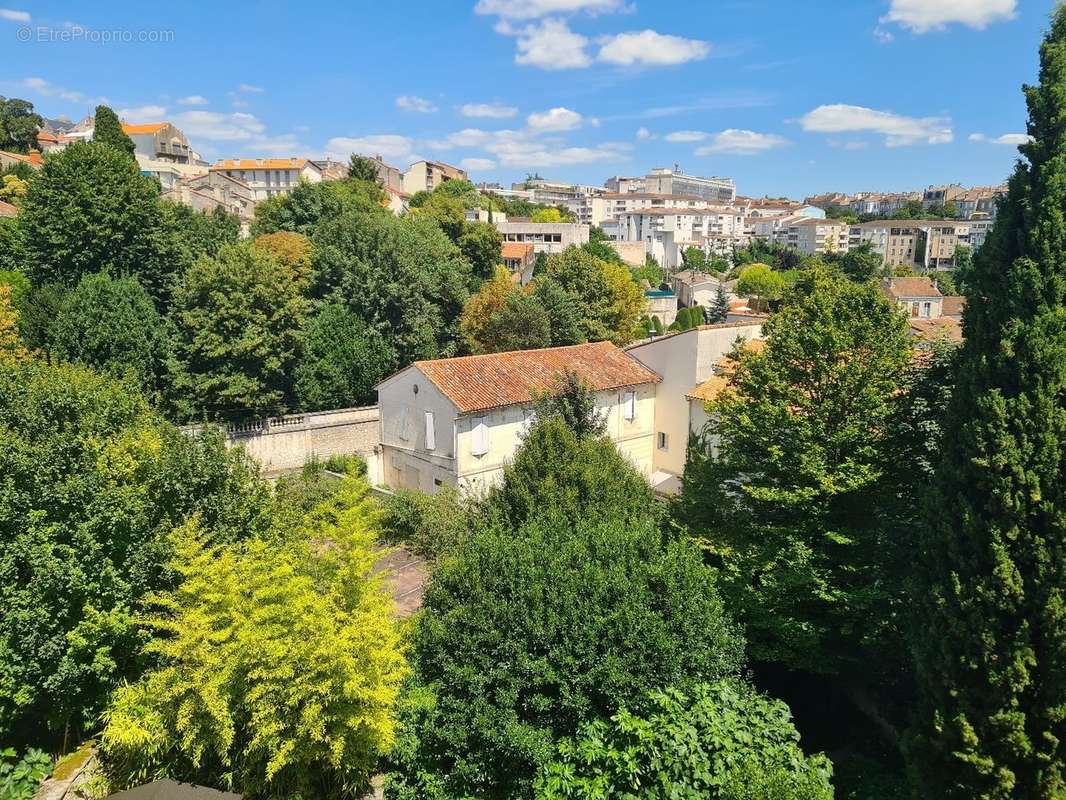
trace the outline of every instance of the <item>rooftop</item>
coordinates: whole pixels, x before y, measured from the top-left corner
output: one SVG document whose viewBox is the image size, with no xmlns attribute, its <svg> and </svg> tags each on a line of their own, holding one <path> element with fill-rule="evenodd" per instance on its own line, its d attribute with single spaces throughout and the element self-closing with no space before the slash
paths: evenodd
<svg viewBox="0 0 1066 800">
<path fill-rule="evenodd" d="M 686 394 L 686 398 L 691 400 L 714 401 L 729 385 L 732 375 L 736 368 L 736 362 L 727 355 L 716 362 L 713 375 Z M 764 351 L 766 346 L 766 341 L 762 339 L 750 339 L 745 342 L 742 348 L 742 352 L 760 353 Z"/>
<path fill-rule="evenodd" d="M 129 135 L 137 135 L 154 134 L 166 127 L 170 123 L 162 122 L 155 123 L 139 124 L 134 125 L 122 123 L 122 131 Z"/>
<path fill-rule="evenodd" d="M 521 260 L 527 258 L 534 250 L 533 245 L 529 243 L 509 242 L 503 242 L 501 249 L 501 258 Z"/>
<path fill-rule="evenodd" d="M 0 201 L 0 217 L 15 217 L 18 213 L 17 207 L 4 201 Z"/>
<path fill-rule="evenodd" d="M 276 158 L 274 159 L 251 159 L 219 160 L 212 166 L 210 170 L 243 170 L 266 169 L 301 169 L 307 164 L 307 160 L 302 158 Z"/>
<path fill-rule="evenodd" d="M 415 362 L 412 367 L 422 372 L 455 406 L 461 414 L 534 402 L 537 395 L 555 390 L 564 371 L 573 371 L 592 391 L 603 391 L 660 381 L 658 375 L 629 357 L 610 341 L 571 346 Z"/>
<path fill-rule="evenodd" d="M 942 317 L 938 319 L 909 319 L 909 332 L 912 337 L 925 341 L 931 341 L 939 339 L 957 343 L 963 340 L 961 323 L 953 317 Z"/>
<path fill-rule="evenodd" d="M 917 297 L 925 298 L 932 297 L 942 297 L 941 293 L 931 278 L 927 277 L 903 277 L 899 278 L 887 278 L 881 281 L 882 292 L 895 299 L 901 299 Z"/>
<path fill-rule="evenodd" d="M 964 296 L 944 296 L 942 304 L 942 313 L 946 316 L 961 316 L 965 307 L 967 298 Z"/>
</svg>

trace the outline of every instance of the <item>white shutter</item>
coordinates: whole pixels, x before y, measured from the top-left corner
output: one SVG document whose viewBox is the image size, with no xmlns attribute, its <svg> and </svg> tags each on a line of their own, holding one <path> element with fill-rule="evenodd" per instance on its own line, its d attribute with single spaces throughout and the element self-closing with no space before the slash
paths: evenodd
<svg viewBox="0 0 1066 800">
<path fill-rule="evenodd" d="M 435 436 L 434 413 L 427 410 L 425 413 L 425 444 L 426 450 L 431 451 L 435 450 Z"/>
<path fill-rule="evenodd" d="M 404 405 L 401 410 L 397 434 L 402 441 L 408 441 L 409 437 L 409 426 L 410 408 L 406 405 Z"/>
<path fill-rule="evenodd" d="M 472 444 L 471 449 L 472 455 L 478 456 L 486 454 L 489 451 L 488 426 L 484 417 L 477 417 L 472 420 Z"/>
<path fill-rule="evenodd" d="M 523 419 L 521 425 L 521 432 L 523 435 L 528 434 L 535 421 L 535 411 L 532 409 L 525 409 L 523 412 Z"/>
<path fill-rule="evenodd" d="M 626 392 L 624 396 L 624 417 L 626 421 L 633 421 L 636 416 L 636 392 Z"/>
</svg>

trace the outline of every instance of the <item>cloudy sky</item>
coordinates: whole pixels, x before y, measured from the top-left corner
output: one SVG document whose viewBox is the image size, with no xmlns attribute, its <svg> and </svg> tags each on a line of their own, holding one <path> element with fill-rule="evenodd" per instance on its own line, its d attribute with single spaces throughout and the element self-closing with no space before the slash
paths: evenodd
<svg viewBox="0 0 1066 800">
<path fill-rule="evenodd" d="M 819 191 L 898 190 L 945 182 L 994 183 L 1008 174 L 1026 127 L 1020 85 L 1035 80 L 1038 44 L 1053 0 L 468 0 L 219 3 L 149 4 L 116 1 L 72 12 L 69 3 L 1 1 L 0 32 L 0 95 L 25 97 L 47 116 L 82 117 L 96 102 L 107 101 L 129 122 L 171 120 L 208 158 L 373 153 L 401 167 L 422 157 L 462 164 L 475 180 L 510 182 L 535 171 L 546 177 L 600 184 L 607 177 L 676 163 L 694 174 L 735 176 L 740 193 L 801 196 Z"/>
</svg>

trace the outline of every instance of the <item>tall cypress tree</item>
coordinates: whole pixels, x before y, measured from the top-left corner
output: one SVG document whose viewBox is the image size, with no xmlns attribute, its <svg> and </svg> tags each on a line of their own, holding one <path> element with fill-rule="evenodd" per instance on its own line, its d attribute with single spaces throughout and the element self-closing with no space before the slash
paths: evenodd
<svg viewBox="0 0 1066 800">
<path fill-rule="evenodd" d="M 914 651 L 923 701 L 910 753 L 923 797 L 1008 798 L 1060 798 L 1066 796 L 1066 373 L 1066 7 L 1057 8 L 1040 51 L 1040 85 L 1025 88 L 1032 141 L 1019 148 L 1025 160 L 1018 163 L 992 233 L 966 281 L 970 292 L 964 320 L 965 336 L 940 464 L 929 506 L 923 553 L 914 554 L 918 570 Z"/>
<path fill-rule="evenodd" d="M 109 106 L 101 105 L 96 107 L 94 122 L 93 141 L 98 144 L 110 146 L 126 154 L 132 158 L 135 151 L 135 145 L 131 138 L 123 131 L 121 122 L 113 110 Z"/>
</svg>

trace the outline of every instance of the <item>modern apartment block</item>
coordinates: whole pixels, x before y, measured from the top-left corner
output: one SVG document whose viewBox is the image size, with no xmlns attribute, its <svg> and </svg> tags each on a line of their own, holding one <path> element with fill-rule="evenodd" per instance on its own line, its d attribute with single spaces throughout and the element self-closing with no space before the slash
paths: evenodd
<svg viewBox="0 0 1066 800">
<path fill-rule="evenodd" d="M 564 207 L 574 216 L 577 222 L 588 225 L 597 225 L 608 217 L 607 205 L 602 198 L 607 194 L 607 188 L 587 185 L 580 185 L 549 181 L 541 178 L 534 178 L 521 183 L 512 183 L 512 190 L 517 191 L 525 190 L 530 193 L 529 197 L 532 202 L 544 205 Z"/>
<path fill-rule="evenodd" d="M 220 160 L 210 168 L 212 172 L 219 172 L 229 177 L 238 179 L 247 185 L 252 193 L 253 199 L 257 202 L 291 191 L 303 180 L 314 183 L 323 180 L 321 170 L 306 158 L 275 158 L 273 159 L 254 159 Z"/>
<path fill-rule="evenodd" d="M 495 221 L 494 223 L 502 236 L 504 243 L 513 242 L 532 244 L 535 252 L 551 254 L 560 252 L 572 245 L 580 246 L 588 243 L 590 237 L 588 225 L 577 223 L 538 223 L 513 219 L 509 221 Z"/>
<path fill-rule="evenodd" d="M 969 222 L 953 220 L 881 220 L 850 226 L 848 230 L 849 249 L 869 243 L 874 252 L 878 252 L 889 266 L 915 266 L 928 270 L 949 270 L 955 268 L 955 251 L 957 246 L 971 247 Z"/>
<path fill-rule="evenodd" d="M 784 236 L 784 244 L 804 255 L 812 255 L 820 253 L 829 253 L 833 254 L 845 252 L 849 249 L 849 226 L 840 220 L 801 218 L 790 223 L 782 229 Z"/>
<path fill-rule="evenodd" d="M 150 159 L 183 164 L 192 164 L 199 160 L 198 156 L 193 152 L 183 132 L 167 121 L 154 123 L 133 125 L 122 123 L 122 129 L 135 144 L 135 153 Z"/>
<path fill-rule="evenodd" d="M 679 166 L 672 168 L 655 168 L 645 177 L 645 192 L 656 194 L 698 196 L 718 203 L 732 203 L 736 198 L 736 187 L 732 178 L 716 177 L 702 177 L 690 175 L 680 171 Z"/>
<path fill-rule="evenodd" d="M 604 185 L 608 192 L 617 193 L 625 193 L 632 192 L 643 193 L 647 191 L 645 177 L 638 177 L 613 176 L 605 181 Z"/>
<path fill-rule="evenodd" d="M 403 183 L 402 190 L 408 194 L 414 194 L 419 191 L 432 191 L 442 183 L 448 180 L 468 180 L 468 176 L 466 171 L 442 162 L 428 161 L 423 160 L 411 164 L 403 175 Z"/>
</svg>

